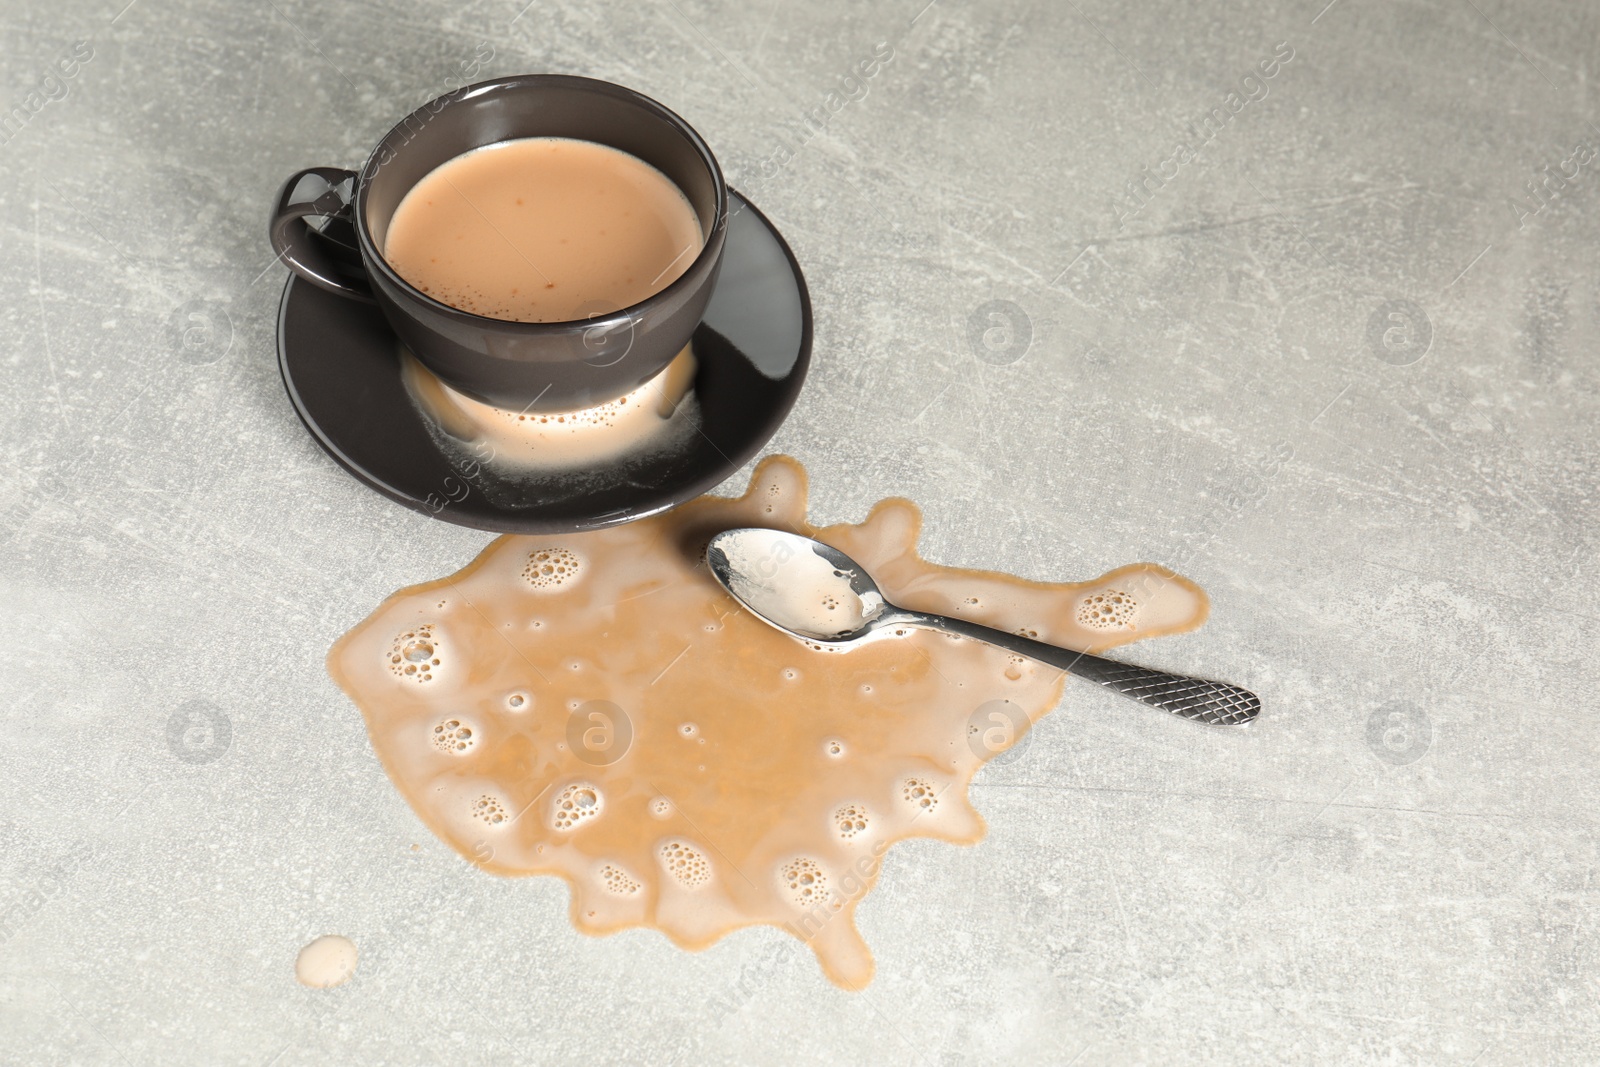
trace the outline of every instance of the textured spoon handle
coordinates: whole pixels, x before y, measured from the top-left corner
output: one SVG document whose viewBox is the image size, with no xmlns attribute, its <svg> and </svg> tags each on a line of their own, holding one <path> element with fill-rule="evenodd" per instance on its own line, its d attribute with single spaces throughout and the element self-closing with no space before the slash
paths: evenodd
<svg viewBox="0 0 1600 1067">
<path fill-rule="evenodd" d="M 1261 705 L 1257 695 L 1231 684 L 1195 678 L 1109 660 L 1088 653 L 1075 651 L 955 618 L 894 608 L 874 624 L 879 627 L 912 625 L 984 641 L 1099 684 L 1131 698 L 1197 722 L 1229 726 L 1248 725 L 1259 713 Z"/>
<path fill-rule="evenodd" d="M 1254 693 L 1227 683 L 1194 678 L 1085 655 L 1069 665 L 1062 664 L 1070 672 L 1127 696 L 1186 718 L 1211 725 L 1246 725 L 1256 718 L 1261 708 L 1260 700 Z"/>
</svg>

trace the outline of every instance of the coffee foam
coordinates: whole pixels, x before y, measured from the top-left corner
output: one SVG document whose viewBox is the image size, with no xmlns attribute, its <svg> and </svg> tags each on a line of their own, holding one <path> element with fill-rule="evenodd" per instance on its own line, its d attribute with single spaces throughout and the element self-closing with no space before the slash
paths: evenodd
<svg viewBox="0 0 1600 1067">
<path fill-rule="evenodd" d="M 1139 611 L 1139 601 L 1129 593 L 1116 589 L 1108 589 L 1085 596 L 1079 603 L 1076 618 L 1079 624 L 1091 629 L 1104 631 L 1111 630 L 1134 629 Z"/>
<path fill-rule="evenodd" d="M 994 754 L 969 738 L 970 715 L 988 700 L 1009 700 L 1031 725 L 1058 703 L 1064 675 L 976 641 L 919 630 L 841 651 L 797 642 L 743 611 L 715 582 L 703 562 L 706 543 L 717 531 L 765 525 L 819 537 L 860 561 L 894 603 L 963 618 L 1070 647 L 1101 648 L 1196 627 L 1207 613 L 1207 599 L 1194 584 L 1151 565 L 1123 567 L 1087 584 L 1042 583 L 927 563 L 914 553 L 921 515 L 908 500 L 881 501 L 862 524 L 815 528 L 805 520 L 805 471 L 787 456 L 761 462 L 746 494 L 736 499 L 702 497 L 670 512 L 607 530 L 563 537 L 501 537 L 456 576 L 398 592 L 336 643 L 328 657 L 329 672 L 363 711 L 376 753 L 426 825 L 464 856 L 495 874 L 554 874 L 569 883 L 573 926 L 591 935 L 648 925 L 687 949 L 702 949 L 743 925 L 773 924 L 808 944 L 833 982 L 860 989 L 873 975 L 872 956 L 855 928 L 854 909 L 875 884 L 889 846 L 915 836 L 971 845 L 985 830 L 966 793 L 972 775 Z M 427 682 L 393 670 L 396 643 L 420 640 L 424 632 L 441 662 Z M 1137 599 L 1137 609 L 1109 629 L 1097 624 L 1113 593 Z M 440 726 L 472 732 L 467 750 L 433 743 Z"/>
<path fill-rule="evenodd" d="M 465 725 L 458 719 L 448 719 L 435 726 L 433 732 L 433 744 L 442 752 L 459 755 L 468 752 L 475 742 L 474 734 L 470 726 Z"/>
<path fill-rule="evenodd" d="M 568 786 L 559 794 L 551 812 L 551 827 L 559 831 L 573 831 L 585 822 L 600 815 L 604 807 L 603 795 L 597 786 L 585 782 L 579 782 Z"/>
</svg>

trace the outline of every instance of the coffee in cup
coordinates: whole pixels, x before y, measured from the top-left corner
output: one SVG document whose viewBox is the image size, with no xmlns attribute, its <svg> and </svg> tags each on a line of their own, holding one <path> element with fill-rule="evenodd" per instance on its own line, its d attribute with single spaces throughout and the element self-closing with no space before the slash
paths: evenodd
<svg viewBox="0 0 1600 1067">
<path fill-rule="evenodd" d="M 632 306 L 668 286 L 684 272 L 704 243 L 699 221 L 685 195 L 662 172 L 629 153 L 586 140 L 546 137 L 517 139 L 475 149 L 438 166 L 414 186 L 395 209 L 384 245 L 384 258 L 407 282 L 435 299 L 472 314 L 520 322 L 564 322 Z"/>
<path fill-rule="evenodd" d="M 375 303 L 405 348 L 442 382 L 475 401 L 523 413 L 563 412 L 593 407 L 623 397 L 664 372 L 691 339 L 706 309 L 720 269 L 728 222 L 727 187 L 713 154 L 692 127 L 659 103 L 621 86 L 574 76 L 528 74 L 467 86 L 425 105 L 391 129 L 358 171 L 313 167 L 291 176 L 279 194 L 269 229 L 274 249 L 303 280 L 340 295 Z M 426 185 L 446 189 L 459 173 L 472 189 L 497 191 L 479 212 L 476 192 L 457 202 L 410 198 Z M 541 182 L 543 203 L 515 204 L 517 182 Z M 550 161 L 538 172 L 513 165 L 524 154 L 538 155 L 540 141 Z M 580 186 L 597 177 L 613 199 L 604 208 Z M 463 227 L 473 213 L 483 214 L 475 236 Z M 306 216 L 331 217 L 331 224 L 312 229 Z M 548 235 L 528 246 L 527 237 L 553 226 Z"/>
</svg>

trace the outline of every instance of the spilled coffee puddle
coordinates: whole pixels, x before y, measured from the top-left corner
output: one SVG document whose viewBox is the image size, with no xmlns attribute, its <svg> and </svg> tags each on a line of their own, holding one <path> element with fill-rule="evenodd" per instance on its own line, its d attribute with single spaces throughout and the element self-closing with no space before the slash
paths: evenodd
<svg viewBox="0 0 1600 1067">
<path fill-rule="evenodd" d="M 1102 648 L 1197 627 L 1207 614 L 1207 598 L 1194 584 L 1151 565 L 1128 566 L 1082 584 L 1050 584 L 929 564 L 914 553 L 921 512 L 905 499 L 881 501 L 862 524 L 815 528 L 806 522 L 806 475 L 792 458 L 763 460 L 741 498 L 703 497 L 663 515 L 594 533 L 556 537 L 502 536 L 456 576 L 399 591 L 334 645 L 328 671 L 363 711 L 375 750 L 398 787 L 432 831 L 479 867 L 504 875 L 550 874 L 568 881 L 573 925 L 589 935 L 648 925 L 692 951 L 750 924 L 776 925 L 809 944 L 832 982 L 857 989 L 870 982 L 874 962 L 854 923 L 854 910 L 876 881 L 889 845 L 915 836 L 971 845 L 985 827 L 966 797 L 971 776 L 1058 703 L 1064 675 L 986 645 L 918 630 L 844 652 L 809 647 L 740 610 L 702 562 L 705 544 L 717 532 L 737 526 L 772 526 L 818 537 L 860 561 L 895 603 L 970 619 L 1068 646 Z"/>
</svg>

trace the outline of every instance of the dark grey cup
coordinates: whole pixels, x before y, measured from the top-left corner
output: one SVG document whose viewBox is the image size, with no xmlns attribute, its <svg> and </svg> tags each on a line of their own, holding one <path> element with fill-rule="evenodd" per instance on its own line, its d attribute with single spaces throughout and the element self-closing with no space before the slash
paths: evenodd
<svg viewBox="0 0 1600 1067">
<path fill-rule="evenodd" d="M 376 304 L 401 340 L 443 381 L 477 400 L 515 410 L 556 411 L 595 406 L 630 392 L 661 371 L 688 342 L 704 312 L 720 268 L 727 227 L 727 189 L 718 164 L 704 141 L 684 120 L 654 100 L 615 84 L 574 76 L 526 74 L 460 88 L 419 108 L 385 135 L 359 172 L 315 167 L 292 175 L 280 191 L 269 228 L 273 247 L 288 266 L 306 280 L 331 292 Z M 542 136 L 582 139 L 624 150 L 652 165 L 677 184 L 698 214 L 705 244 L 689 268 L 665 289 L 634 305 L 569 323 L 522 323 L 479 316 L 437 301 L 406 282 L 380 255 L 389 223 L 403 196 L 435 167 L 468 151 L 510 139 Z M 326 219 L 319 229 L 307 224 L 307 215 Z"/>
</svg>

